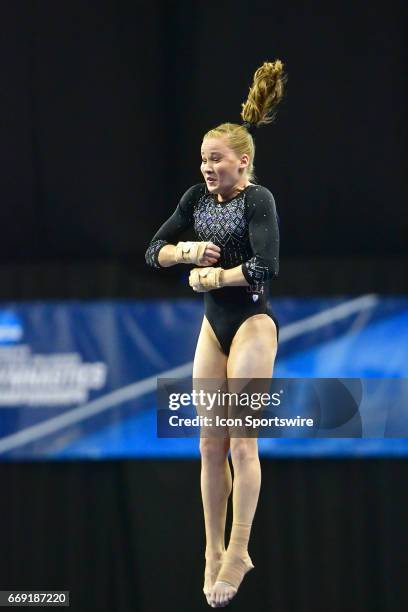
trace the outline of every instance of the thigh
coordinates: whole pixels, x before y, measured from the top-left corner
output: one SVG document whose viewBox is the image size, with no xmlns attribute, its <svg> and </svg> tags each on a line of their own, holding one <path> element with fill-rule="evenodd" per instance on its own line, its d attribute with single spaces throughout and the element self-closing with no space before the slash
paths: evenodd
<svg viewBox="0 0 408 612">
<path fill-rule="evenodd" d="M 268 314 L 260 313 L 249 317 L 242 323 L 236 332 L 231 345 L 227 366 L 227 378 L 272 378 L 274 365 L 277 349 L 277 332 L 275 323 Z"/>
<path fill-rule="evenodd" d="M 193 378 L 211 378 L 226 379 L 227 367 L 227 357 L 222 351 L 218 341 L 207 319 L 204 315 L 196 347 L 193 366 Z"/>
<path fill-rule="evenodd" d="M 197 393 L 202 392 L 209 394 L 216 398 L 218 391 L 225 392 L 227 388 L 227 356 L 222 352 L 217 339 L 206 317 L 204 316 L 198 340 L 194 358 L 193 371 L 193 388 Z M 199 402 L 196 407 L 198 416 L 206 416 L 215 419 L 215 415 L 226 417 L 228 413 L 228 406 L 224 407 L 220 406 L 215 400 L 210 411 L 208 408 L 209 404 Z M 228 437 L 228 432 L 227 428 L 215 427 L 215 420 L 213 420 L 214 425 L 208 427 L 202 426 L 200 434 L 203 437 Z"/>
<path fill-rule="evenodd" d="M 228 391 L 238 393 L 244 393 L 251 398 L 251 407 L 253 399 L 257 400 L 262 394 L 270 392 L 270 381 L 272 377 L 275 358 L 277 350 L 277 332 L 275 323 L 268 314 L 260 313 L 248 318 L 241 324 L 236 333 L 232 342 L 227 367 Z M 261 416 L 263 409 L 256 405 L 256 414 L 249 408 L 241 410 L 232 403 L 230 409 L 229 416 L 242 416 L 242 426 L 230 427 L 229 434 L 231 439 L 255 439 L 258 435 L 258 429 L 245 424 L 245 415 Z M 256 443 L 248 441 L 248 445 Z"/>
</svg>

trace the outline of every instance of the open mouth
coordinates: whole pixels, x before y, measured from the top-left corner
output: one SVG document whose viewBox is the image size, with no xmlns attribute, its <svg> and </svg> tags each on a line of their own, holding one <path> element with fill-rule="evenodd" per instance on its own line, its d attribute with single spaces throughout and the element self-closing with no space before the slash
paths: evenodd
<svg viewBox="0 0 408 612">
<path fill-rule="evenodd" d="M 213 184 L 213 183 L 217 182 L 215 178 L 211 178 L 207 177 L 207 179 L 206 179 L 209 184 Z"/>
</svg>

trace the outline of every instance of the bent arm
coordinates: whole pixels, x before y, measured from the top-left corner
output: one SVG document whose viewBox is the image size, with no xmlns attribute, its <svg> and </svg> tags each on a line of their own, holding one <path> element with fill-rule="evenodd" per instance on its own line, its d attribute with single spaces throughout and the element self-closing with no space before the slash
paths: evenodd
<svg viewBox="0 0 408 612">
<path fill-rule="evenodd" d="M 175 257 L 176 247 L 174 243 L 177 243 L 179 236 L 187 229 L 193 225 L 193 204 L 197 196 L 199 185 L 195 185 L 187 190 L 180 200 L 175 210 L 169 219 L 167 219 L 152 238 L 145 253 L 145 260 L 148 265 L 157 268 L 165 268 L 176 264 Z"/>
<path fill-rule="evenodd" d="M 260 288 L 263 283 L 278 276 L 279 270 L 279 226 L 275 202 L 272 194 L 267 188 L 259 187 L 250 203 L 249 239 L 253 254 L 250 259 L 234 268 L 223 270 L 220 281 L 222 286 L 251 286 L 256 290 Z"/>
</svg>

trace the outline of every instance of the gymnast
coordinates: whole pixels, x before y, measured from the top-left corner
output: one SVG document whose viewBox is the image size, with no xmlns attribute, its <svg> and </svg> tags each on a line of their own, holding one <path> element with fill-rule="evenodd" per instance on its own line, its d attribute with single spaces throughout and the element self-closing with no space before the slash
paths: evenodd
<svg viewBox="0 0 408 612">
<path fill-rule="evenodd" d="M 194 292 L 204 292 L 204 313 L 194 357 L 193 379 L 268 379 L 272 377 L 279 336 L 279 324 L 267 300 L 269 283 L 279 273 L 279 222 L 274 197 L 266 187 L 257 184 L 254 170 L 255 132 L 259 127 L 272 123 L 276 115 L 276 107 L 282 99 L 287 78 L 281 60 L 265 62 L 255 72 L 246 102 L 242 103 L 241 124 L 223 123 L 205 133 L 201 147 L 201 171 L 204 181 L 190 187 L 181 198 L 174 212 L 150 240 L 145 256 L 146 264 L 161 269 L 178 264 L 190 264 L 189 284 Z M 200 435 L 201 473 L 201 488 L 206 539 L 204 583 L 203 591 L 210 607 L 225 607 L 235 595 L 244 577 L 254 566 L 248 552 L 248 543 L 260 492 L 261 476 L 257 437 L 236 437 L 228 434 L 223 437 Z M 233 519 L 228 548 L 225 548 L 225 528 L 228 499 L 233 489 Z M 180 241 L 180 234 L 191 227 L 195 231 L 196 241 Z M 228 457 L 230 450 L 234 476 L 233 483 Z"/>
</svg>

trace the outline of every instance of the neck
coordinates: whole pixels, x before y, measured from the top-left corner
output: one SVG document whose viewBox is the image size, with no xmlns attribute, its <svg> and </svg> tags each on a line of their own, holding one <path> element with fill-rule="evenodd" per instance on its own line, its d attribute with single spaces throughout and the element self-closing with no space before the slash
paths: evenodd
<svg viewBox="0 0 408 612">
<path fill-rule="evenodd" d="M 238 184 L 228 192 L 227 193 L 219 194 L 217 196 L 218 201 L 221 202 L 232 198 L 244 189 L 249 185 L 251 185 L 250 181 L 246 178 L 245 181 L 243 181 Z"/>
</svg>

